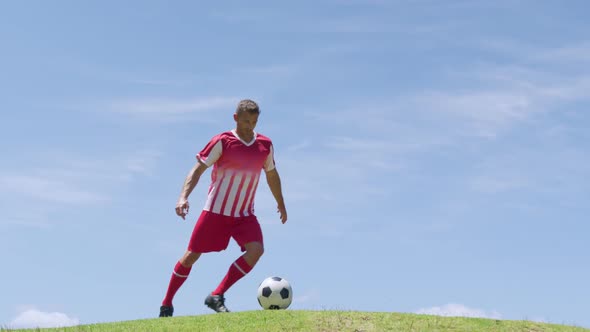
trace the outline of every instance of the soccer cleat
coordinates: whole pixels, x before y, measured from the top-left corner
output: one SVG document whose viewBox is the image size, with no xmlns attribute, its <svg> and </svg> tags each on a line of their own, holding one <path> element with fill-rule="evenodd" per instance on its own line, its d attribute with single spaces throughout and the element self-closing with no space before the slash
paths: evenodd
<svg viewBox="0 0 590 332">
<path fill-rule="evenodd" d="M 174 308 L 171 306 L 161 306 L 160 308 L 160 312 L 159 317 L 171 317 L 173 316 Z"/>
<path fill-rule="evenodd" d="M 208 295 L 206 299 L 205 300 L 205 304 L 214 311 L 219 313 L 230 312 L 227 308 L 224 303 L 225 302 L 225 298 L 221 295 Z"/>
</svg>

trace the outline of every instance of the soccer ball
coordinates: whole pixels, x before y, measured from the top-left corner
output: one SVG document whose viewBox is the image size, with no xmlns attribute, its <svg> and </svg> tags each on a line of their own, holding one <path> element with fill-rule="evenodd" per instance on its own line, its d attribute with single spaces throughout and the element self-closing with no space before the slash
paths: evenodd
<svg viewBox="0 0 590 332">
<path fill-rule="evenodd" d="M 292 301 L 292 288 L 287 280 L 279 277 L 269 277 L 262 282 L 258 288 L 258 301 L 262 308 L 267 309 L 287 309 Z"/>
</svg>

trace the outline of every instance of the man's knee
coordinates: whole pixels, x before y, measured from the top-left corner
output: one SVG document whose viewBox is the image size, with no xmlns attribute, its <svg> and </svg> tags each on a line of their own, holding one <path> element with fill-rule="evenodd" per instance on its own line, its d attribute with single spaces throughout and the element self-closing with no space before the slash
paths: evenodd
<svg viewBox="0 0 590 332">
<path fill-rule="evenodd" d="M 180 261 L 181 264 L 186 267 L 191 267 L 199 258 L 201 254 L 202 253 L 197 253 L 189 251 L 187 251 L 183 256 Z"/>
<path fill-rule="evenodd" d="M 254 243 L 249 243 L 245 246 L 246 252 L 250 255 L 254 257 L 259 258 L 264 254 L 264 248 L 262 244 L 258 242 L 252 242 Z"/>
</svg>

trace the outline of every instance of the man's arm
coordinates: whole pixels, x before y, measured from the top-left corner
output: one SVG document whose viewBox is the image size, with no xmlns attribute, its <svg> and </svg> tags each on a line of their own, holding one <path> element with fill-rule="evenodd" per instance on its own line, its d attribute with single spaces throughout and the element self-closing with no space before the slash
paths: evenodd
<svg viewBox="0 0 590 332">
<path fill-rule="evenodd" d="M 191 193 L 196 186 L 201 176 L 208 167 L 199 160 L 195 165 L 189 172 L 186 178 L 183 186 L 181 192 L 178 202 L 176 206 L 176 214 L 184 219 L 189 211 L 189 207 L 188 198 Z"/>
<path fill-rule="evenodd" d="M 277 203 L 278 212 L 279 212 L 281 220 L 283 224 L 287 221 L 287 213 L 282 193 L 281 183 L 280 176 L 275 168 L 265 173 L 267 182 L 272 193 Z"/>
</svg>

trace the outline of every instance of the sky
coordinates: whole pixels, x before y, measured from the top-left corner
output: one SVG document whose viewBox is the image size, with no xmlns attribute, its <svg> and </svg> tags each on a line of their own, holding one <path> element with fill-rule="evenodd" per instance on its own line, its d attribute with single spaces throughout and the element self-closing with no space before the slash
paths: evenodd
<svg viewBox="0 0 590 332">
<path fill-rule="evenodd" d="M 0 270 L 0 327 L 45 327 L 156 318 L 173 268 L 185 250 L 196 218 L 205 201 L 211 171 L 207 171 L 190 197 L 191 211 L 185 222 L 173 212 L 185 176 L 195 163 L 195 156 L 215 134 L 234 128 L 233 113 L 239 100 L 249 97 L 259 103 L 262 112 L 256 130 L 273 139 L 277 169 L 281 176 L 289 220 L 282 226 L 267 184 L 261 179 L 256 199 L 256 211 L 264 232 L 266 252 L 254 270 L 225 294 L 231 311 L 261 310 L 256 299 L 258 284 L 270 275 L 288 279 L 295 295 L 290 310 L 343 310 L 415 313 L 535 321 L 590 327 L 590 247 L 588 243 L 590 203 L 590 23 L 587 18 L 588 1 L 332 0 L 286 2 L 264 1 L 219 1 L 208 3 L 189 1 L 25 1 L 0 2 Z M 176 316 L 212 314 L 202 303 L 241 252 L 233 241 L 227 251 L 202 256 L 174 300 Z"/>
</svg>

